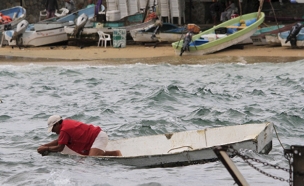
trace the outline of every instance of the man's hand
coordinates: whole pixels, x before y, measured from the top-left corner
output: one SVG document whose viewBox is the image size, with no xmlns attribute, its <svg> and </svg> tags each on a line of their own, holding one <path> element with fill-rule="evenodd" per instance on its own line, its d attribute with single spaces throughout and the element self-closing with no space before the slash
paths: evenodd
<svg viewBox="0 0 304 186">
<path fill-rule="evenodd" d="M 44 145 L 41 145 L 37 150 L 37 152 L 43 156 L 45 156 L 49 154 L 49 147 Z"/>
</svg>

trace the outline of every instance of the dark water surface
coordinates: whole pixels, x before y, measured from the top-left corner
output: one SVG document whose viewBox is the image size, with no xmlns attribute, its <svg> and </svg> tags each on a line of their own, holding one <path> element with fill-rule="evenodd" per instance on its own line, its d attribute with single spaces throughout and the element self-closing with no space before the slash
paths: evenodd
<svg viewBox="0 0 304 186">
<path fill-rule="evenodd" d="M 261 63 L 253 64 L 235 63 L 231 60 L 227 63 L 200 65 L 168 65 L 165 60 L 161 65 L 144 65 L 145 61 L 134 65 L 104 66 L 74 65 L 70 66 L 42 65 L 28 65 L 22 66 L 0 65 L 0 97 L 3 101 L 0 106 L 0 185 L 54 185 L 58 186 L 73 185 L 77 186 L 88 185 L 138 185 L 142 186 L 175 185 L 233 185 L 234 181 L 221 162 L 170 168 L 139 169 L 92 158 L 69 157 L 58 154 L 42 157 L 35 151 L 38 146 L 56 138 L 56 135 L 48 134 L 46 120 L 51 114 L 57 114 L 101 126 L 108 134 L 111 140 L 180 131 L 200 129 L 208 127 L 225 126 L 247 123 L 273 122 L 277 129 L 279 138 L 286 149 L 291 145 L 303 145 L 303 128 L 304 61 L 300 60 L 295 62 L 285 63 Z M 288 185 L 288 182 L 282 182 L 266 176 L 255 170 L 237 156 L 234 161 L 250 185 Z M 288 169 L 288 163 L 283 154 L 283 149 L 274 133 L 273 148 L 269 155 L 263 155 L 248 151 L 247 155 Z M 276 176 L 288 179 L 289 173 L 269 167 L 257 164 L 262 170 Z"/>
</svg>

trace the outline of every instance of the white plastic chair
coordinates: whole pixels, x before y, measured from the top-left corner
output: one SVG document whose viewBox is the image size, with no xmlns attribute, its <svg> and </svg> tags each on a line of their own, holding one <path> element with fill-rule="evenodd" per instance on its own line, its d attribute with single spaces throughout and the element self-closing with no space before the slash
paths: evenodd
<svg viewBox="0 0 304 186">
<path fill-rule="evenodd" d="M 47 13 L 46 9 L 41 11 L 40 10 L 39 21 L 41 21 L 42 17 L 47 17 Z"/>
<path fill-rule="evenodd" d="M 106 34 L 102 31 L 98 31 L 99 39 L 97 47 L 98 46 L 103 46 L 103 43 L 106 49 L 107 45 L 107 41 L 111 42 L 110 43 L 110 47 L 112 44 L 111 38 L 110 34 Z"/>
</svg>

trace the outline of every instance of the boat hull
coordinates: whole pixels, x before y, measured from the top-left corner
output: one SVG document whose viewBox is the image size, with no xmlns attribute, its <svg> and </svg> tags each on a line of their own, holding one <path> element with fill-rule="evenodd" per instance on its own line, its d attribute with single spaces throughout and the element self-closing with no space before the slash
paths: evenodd
<svg viewBox="0 0 304 186">
<path fill-rule="evenodd" d="M 59 29 L 54 29 L 42 31 L 32 31 L 28 30 L 23 33 L 22 36 L 18 42 L 18 45 L 25 46 L 40 46 L 52 44 L 67 41 L 68 39 L 67 34 L 65 33 L 63 28 L 57 28 Z M 5 38 L 8 43 L 8 45 L 12 46 L 16 46 L 17 45 L 16 40 L 11 40 L 12 36 L 14 33 L 14 31 L 6 31 Z"/>
<path fill-rule="evenodd" d="M 84 13 L 85 14 L 90 18 L 93 18 L 94 14 L 94 7 L 89 7 L 91 8 L 85 8 L 60 18 L 52 18 L 45 20 L 39 22 L 34 24 L 30 24 L 20 38 L 19 37 L 18 45 L 29 46 L 41 46 L 46 45 L 53 44 L 66 41 L 68 40 L 68 37 L 64 30 L 64 26 L 70 26 L 74 24 L 74 20 L 78 17 Z M 17 42 L 15 40 L 11 41 L 11 37 L 13 34 L 14 30 L 10 30 L 5 32 L 5 38 L 7 43 L 11 46 L 17 45 Z"/>
<path fill-rule="evenodd" d="M 11 17 L 12 18 L 13 18 L 15 13 L 15 17 L 11 22 L 4 24 L 0 24 L 0 32 L 4 31 L 4 27 L 7 25 L 11 25 L 12 29 L 13 28 L 20 22 L 25 19 L 26 15 L 26 11 L 23 7 L 17 6 L 18 7 L 8 8 L 10 9 L 1 10 L 0 12 Z"/>
<path fill-rule="evenodd" d="M 265 35 L 265 38 L 267 45 L 272 46 L 281 46 L 281 42 L 278 37 L 278 34 L 272 34 L 270 35 Z"/>
<path fill-rule="evenodd" d="M 237 150 L 246 149 L 254 151 L 254 152 L 267 154 L 272 148 L 272 143 L 273 123 L 264 123 L 262 124 L 252 124 L 229 126 L 213 128 L 208 128 L 200 130 L 174 133 L 150 136 L 146 136 L 135 138 L 123 139 L 109 142 L 106 150 L 115 150 L 119 149 L 123 155 L 122 157 L 98 157 L 96 158 L 113 161 L 126 165 L 140 167 L 160 167 L 177 166 L 211 162 L 217 160 L 217 157 L 213 151 L 213 147 L 224 145 L 230 145 Z M 76 154 L 66 148 L 63 151 L 64 154 Z"/>
<path fill-rule="evenodd" d="M 258 13 L 254 13 L 248 14 L 241 16 L 235 18 L 220 24 L 210 29 L 196 35 L 192 37 L 192 41 L 199 40 L 202 35 L 211 34 L 216 34 L 216 30 L 221 28 L 234 27 L 241 29 L 232 33 L 233 34 L 228 34 L 227 37 L 218 39 L 198 46 L 190 46 L 190 52 L 184 52 L 184 55 L 202 55 L 216 52 L 241 42 L 253 35 L 256 32 L 259 25 L 262 24 L 265 18 L 265 13 L 261 12 L 259 17 L 257 20 Z M 173 50 L 174 49 L 176 54 L 179 55 L 181 51 L 183 44 L 183 40 L 172 43 Z M 242 21 L 246 21 L 246 26 L 248 20 L 248 26 L 244 27 L 238 27 Z"/>
<path fill-rule="evenodd" d="M 163 33 L 155 34 L 155 37 L 152 37 L 153 33 L 146 33 L 133 31 L 130 31 L 130 33 L 132 37 L 135 42 L 146 42 L 144 43 L 153 42 L 171 42 L 169 43 L 175 42 L 175 41 L 180 39 L 181 38 L 183 34 L 171 33 Z"/>
<path fill-rule="evenodd" d="M 225 49 L 229 47 L 237 44 L 241 44 L 244 40 L 247 40 L 250 36 L 256 32 L 257 28 L 255 28 L 245 34 L 242 35 L 234 39 L 227 42 L 223 42 L 218 44 L 214 46 L 208 47 L 202 50 L 198 49 L 197 50 L 197 51 L 186 52 L 182 55 L 203 55 L 212 53 Z M 175 49 L 175 54 L 178 55 L 180 54 L 180 49 Z"/>
<path fill-rule="evenodd" d="M 267 34 L 270 33 L 278 31 L 280 31 L 280 29 L 281 29 L 286 25 L 276 25 L 274 26 L 270 26 L 261 28 L 256 31 L 256 33 L 255 33 L 251 36 L 253 43 L 253 45 L 259 46 L 264 45 L 268 45 L 268 43 L 266 37 Z"/>
<path fill-rule="evenodd" d="M 32 32 L 25 32 L 23 35 L 23 42 L 22 44 L 26 46 L 40 46 L 52 44 L 61 42 L 69 40 L 68 39 L 67 34 L 65 33 L 63 28 L 57 28 L 59 29 L 55 29 L 43 31 L 36 32 L 38 31 Z"/>
<path fill-rule="evenodd" d="M 134 41 L 137 42 L 145 43 L 154 42 L 167 42 L 171 43 L 175 41 L 180 39 L 185 33 L 186 32 L 185 28 L 176 26 L 168 23 L 165 23 L 161 24 L 153 24 L 149 25 L 145 28 L 137 29 L 130 30 L 130 34 Z M 156 32 L 155 31 L 156 29 L 160 29 Z M 159 28 L 156 27 L 160 26 L 159 27 Z"/>
</svg>

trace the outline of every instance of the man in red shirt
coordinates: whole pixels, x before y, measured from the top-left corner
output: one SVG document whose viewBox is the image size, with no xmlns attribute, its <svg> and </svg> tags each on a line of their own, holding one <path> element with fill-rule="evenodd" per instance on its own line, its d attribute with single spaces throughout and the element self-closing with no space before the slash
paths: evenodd
<svg viewBox="0 0 304 186">
<path fill-rule="evenodd" d="M 75 152 L 82 155 L 95 156 L 123 156 L 119 150 L 111 151 L 106 151 L 106 147 L 108 142 L 108 137 L 106 133 L 98 126 L 91 125 L 83 123 L 79 121 L 68 119 L 62 119 L 62 117 L 58 115 L 54 115 L 48 118 L 48 132 L 54 132 L 59 135 L 58 139 L 44 145 L 42 145 L 37 149 L 38 153 L 43 155 L 48 152 L 59 152 L 63 151 L 65 145 Z"/>
</svg>

